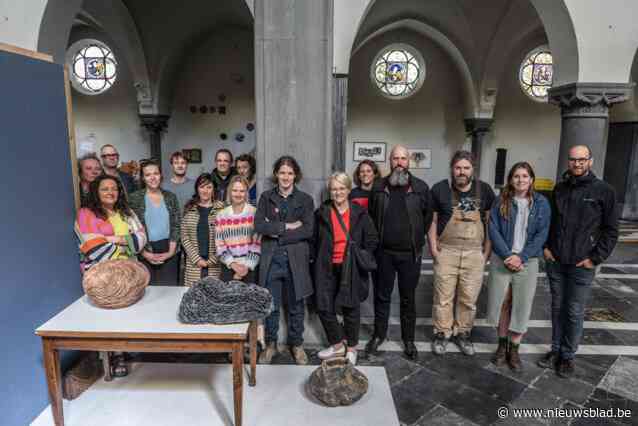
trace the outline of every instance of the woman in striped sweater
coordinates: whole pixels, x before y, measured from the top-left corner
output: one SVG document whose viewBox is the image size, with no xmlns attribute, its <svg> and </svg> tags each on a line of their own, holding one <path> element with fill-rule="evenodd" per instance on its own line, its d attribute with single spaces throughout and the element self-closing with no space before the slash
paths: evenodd
<svg viewBox="0 0 638 426">
<path fill-rule="evenodd" d="M 249 182 L 243 177 L 238 175 L 233 177 L 229 183 L 229 190 L 226 201 L 229 205 L 218 214 L 215 225 L 216 233 L 216 245 L 218 257 L 221 263 L 221 277 L 222 281 L 238 280 L 248 283 L 256 283 L 256 275 L 255 271 L 260 258 L 260 237 L 254 230 L 255 207 L 248 203 Z"/>
<path fill-rule="evenodd" d="M 181 239 L 185 254 L 184 284 L 190 287 L 202 278 L 208 276 L 219 277 L 220 269 L 215 242 L 215 221 L 217 213 L 225 206 L 219 201 L 214 199 L 214 188 L 211 173 L 203 173 L 195 180 L 195 196 L 185 205 L 181 228 Z"/>
</svg>

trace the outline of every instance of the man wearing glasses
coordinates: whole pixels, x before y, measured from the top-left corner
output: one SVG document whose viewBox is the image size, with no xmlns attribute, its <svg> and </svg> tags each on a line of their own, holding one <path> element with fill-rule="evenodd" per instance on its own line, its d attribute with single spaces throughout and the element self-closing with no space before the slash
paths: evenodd
<svg viewBox="0 0 638 426">
<path fill-rule="evenodd" d="M 102 160 L 103 170 L 104 173 L 119 178 L 122 183 L 127 194 L 128 195 L 135 191 L 137 187 L 132 176 L 119 170 L 118 171 L 119 154 L 115 147 L 109 143 L 100 148 L 100 155 Z"/>
<path fill-rule="evenodd" d="M 557 184 L 550 198 L 552 214 L 549 236 L 544 252 L 547 276 L 549 280 L 552 297 L 552 341 L 551 350 L 537 364 L 544 368 L 555 367 L 558 375 L 564 378 L 570 378 L 574 372 L 574 358 L 582 335 L 585 305 L 591 290 L 591 284 L 595 275 L 595 267 L 600 264 L 610 255 L 618 240 L 618 219 L 614 189 L 607 183 L 597 178 L 591 170 L 594 159 L 588 146 L 578 145 L 570 148 L 567 171 L 563 176 L 563 180 Z"/>
</svg>

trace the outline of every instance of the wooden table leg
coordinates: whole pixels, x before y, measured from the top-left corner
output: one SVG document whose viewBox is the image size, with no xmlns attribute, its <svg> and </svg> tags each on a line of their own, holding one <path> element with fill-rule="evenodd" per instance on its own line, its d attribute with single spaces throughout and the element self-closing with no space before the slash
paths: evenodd
<svg viewBox="0 0 638 426">
<path fill-rule="evenodd" d="M 234 410 L 235 426 L 242 426 L 242 409 L 243 387 L 243 342 L 234 342 L 233 347 L 232 357 L 233 363 L 233 379 L 234 401 Z"/>
<path fill-rule="evenodd" d="M 99 352 L 99 355 L 102 361 L 102 363 L 104 371 L 104 380 L 108 382 L 113 380 L 111 373 L 110 352 L 106 352 L 102 351 L 104 352 Z"/>
<path fill-rule="evenodd" d="M 257 321 L 253 321 L 250 323 L 249 334 L 250 360 L 250 369 L 249 386 L 256 386 L 256 374 L 257 346 L 257 334 L 258 332 Z"/>
<path fill-rule="evenodd" d="M 46 374 L 49 396 L 54 423 L 57 426 L 64 426 L 62 388 L 62 384 L 60 367 L 59 352 L 55 348 L 53 344 L 53 340 L 49 338 L 43 338 L 43 351 L 44 365 Z"/>
</svg>

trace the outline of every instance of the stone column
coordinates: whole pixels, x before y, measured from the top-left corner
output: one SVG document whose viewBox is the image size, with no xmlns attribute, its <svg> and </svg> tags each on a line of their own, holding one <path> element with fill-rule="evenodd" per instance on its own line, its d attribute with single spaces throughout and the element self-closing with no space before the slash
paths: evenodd
<svg viewBox="0 0 638 426">
<path fill-rule="evenodd" d="M 257 134 L 258 192 L 270 187 L 269 179 L 274 161 L 283 154 L 295 156 L 302 169 L 304 176 L 299 188 L 312 194 L 318 202 L 326 179 L 333 167 L 332 90 L 332 0 L 255 0 L 255 85 Z"/>
<path fill-rule="evenodd" d="M 487 118 L 470 118 L 465 120 L 466 135 L 471 136 L 472 141 L 471 148 L 472 153 L 475 158 L 474 176 L 480 178 L 482 150 L 486 137 L 490 130 L 493 123 L 493 119 Z"/>
<path fill-rule="evenodd" d="M 556 182 L 560 181 L 564 172 L 567 168 L 569 148 L 575 145 L 584 144 L 590 147 L 594 160 L 592 169 L 596 176 L 602 179 L 603 175 L 607 145 L 609 122 L 609 109 L 613 104 L 627 101 L 631 97 L 634 84 L 598 83 L 573 83 L 549 89 L 549 101 L 560 106 L 562 119 L 561 124 L 561 133 Z"/>
<path fill-rule="evenodd" d="M 348 74 L 333 74 L 333 122 L 334 144 L 334 169 L 344 171 L 346 167 L 346 160 L 348 153 L 346 153 L 347 133 L 346 135 L 347 125 L 348 82 Z"/>
<path fill-rule="evenodd" d="M 157 160 L 162 165 L 161 150 L 161 138 L 162 133 L 167 127 L 170 116 L 166 115 L 140 115 L 141 125 L 149 132 L 150 140 L 150 151 L 151 157 Z"/>
</svg>

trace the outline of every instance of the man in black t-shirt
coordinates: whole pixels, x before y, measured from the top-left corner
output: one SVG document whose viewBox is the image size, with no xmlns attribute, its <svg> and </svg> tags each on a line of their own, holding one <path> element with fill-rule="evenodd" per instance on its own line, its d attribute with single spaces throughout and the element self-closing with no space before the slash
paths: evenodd
<svg viewBox="0 0 638 426">
<path fill-rule="evenodd" d="M 414 342 L 416 318 L 415 299 L 415 291 L 420 275 L 422 250 L 425 244 L 425 236 L 430 226 L 432 213 L 430 192 L 427 184 L 409 173 L 409 152 L 404 146 L 395 146 L 390 153 L 391 173 L 388 177 L 375 181 L 372 188 L 369 203 L 369 212 L 380 236 L 380 241 L 377 251 L 377 262 L 378 266 L 374 283 L 374 307 L 375 315 L 374 334 L 366 346 L 366 354 L 376 353 L 379 346 L 385 341 L 387 334 L 391 297 L 396 277 L 400 296 L 400 309 L 401 331 L 405 354 L 414 361 L 418 355 Z"/>
<path fill-rule="evenodd" d="M 434 336 L 432 340 L 432 352 L 438 355 L 444 354 L 448 342 L 451 338 L 465 355 L 474 355 L 474 349 L 470 337 L 476 310 L 476 304 L 481 288 L 485 263 L 490 253 L 490 242 L 487 232 L 487 221 L 495 196 L 490 186 L 474 177 L 473 157 L 469 151 L 458 151 L 453 157 L 451 163 L 451 183 L 446 179 L 436 184 L 432 189 L 434 216 L 428 235 L 431 252 L 434 259 L 434 285 L 433 316 Z"/>
</svg>

